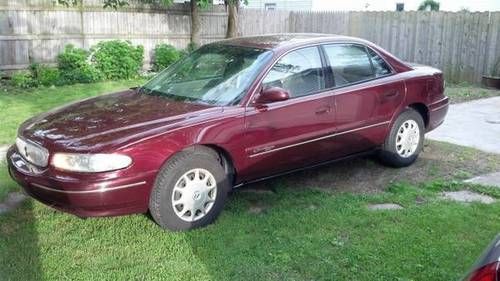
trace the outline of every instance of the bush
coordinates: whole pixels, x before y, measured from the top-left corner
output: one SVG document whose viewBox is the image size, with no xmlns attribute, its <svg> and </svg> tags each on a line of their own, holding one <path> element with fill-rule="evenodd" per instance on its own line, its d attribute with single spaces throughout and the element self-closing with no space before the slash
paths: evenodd
<svg viewBox="0 0 500 281">
<path fill-rule="evenodd" d="M 89 52 L 83 49 L 77 48 L 70 44 L 65 47 L 63 52 L 59 54 L 57 58 L 58 62 L 58 66 L 60 73 L 60 84 L 89 83 L 98 81 L 102 79 L 102 75 L 94 66 L 89 63 Z"/>
<path fill-rule="evenodd" d="M 160 44 L 155 47 L 154 52 L 153 71 L 160 71 L 164 69 L 182 57 L 183 54 L 174 47 L 172 45 L 164 44 Z"/>
<path fill-rule="evenodd" d="M 32 64 L 30 67 L 31 73 L 33 78 L 36 82 L 36 84 L 46 86 L 61 85 L 62 83 L 60 79 L 60 73 L 58 69 L 49 67 L 44 65 L 36 64 Z"/>
<path fill-rule="evenodd" d="M 96 68 L 101 72 L 106 79 L 129 79 L 138 76 L 138 73 L 142 66 L 144 53 L 144 49 L 141 45 L 135 47 L 128 41 L 113 40 L 113 41 L 100 42 L 96 46 L 92 48 L 92 60 L 95 64 Z"/>
<path fill-rule="evenodd" d="M 36 81 L 33 78 L 32 74 L 28 71 L 18 71 L 13 74 L 11 78 L 11 84 L 16 87 L 23 88 L 27 88 L 36 87 L 37 85 Z"/>
</svg>

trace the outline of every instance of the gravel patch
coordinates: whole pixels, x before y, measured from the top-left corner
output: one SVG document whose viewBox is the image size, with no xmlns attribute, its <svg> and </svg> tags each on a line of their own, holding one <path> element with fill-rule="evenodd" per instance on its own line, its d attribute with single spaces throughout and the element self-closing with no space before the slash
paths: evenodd
<svg viewBox="0 0 500 281">
<path fill-rule="evenodd" d="M 477 202 L 485 204 L 490 204 L 495 202 L 495 199 L 489 196 L 470 191 L 466 190 L 462 190 L 464 191 L 442 192 L 441 195 L 443 199 L 466 203 Z"/>
<path fill-rule="evenodd" d="M 372 204 L 367 207 L 370 210 L 400 210 L 405 208 L 401 206 L 402 205 L 391 203 L 386 203 L 382 204 Z"/>
</svg>

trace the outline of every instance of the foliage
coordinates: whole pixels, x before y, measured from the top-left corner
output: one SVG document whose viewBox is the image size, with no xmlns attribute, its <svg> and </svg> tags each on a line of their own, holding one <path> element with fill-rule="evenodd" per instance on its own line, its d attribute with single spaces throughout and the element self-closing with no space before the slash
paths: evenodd
<svg viewBox="0 0 500 281">
<path fill-rule="evenodd" d="M 179 59 L 182 55 L 182 53 L 176 49 L 176 48 L 171 45 L 167 44 L 161 44 L 156 46 L 154 50 L 154 54 L 153 71 L 160 71 L 167 67 Z"/>
<path fill-rule="evenodd" d="M 18 71 L 13 74 L 11 78 L 11 84 L 15 87 L 26 89 L 27 88 L 35 87 L 37 83 L 36 82 L 33 78 L 32 74 L 28 71 Z"/>
<path fill-rule="evenodd" d="M 117 8 L 129 5 L 129 0 L 102 0 L 103 6 L 105 8 L 110 8 L 117 9 Z M 145 4 L 155 5 L 159 5 L 168 6 L 172 4 L 174 0 L 139 0 L 139 2 L 141 2 Z M 62 5 L 67 6 L 73 6 L 80 5 L 82 4 L 82 0 L 56 0 L 55 2 Z M 204 0 L 202 1 L 207 1 L 208 3 L 208 0 Z"/>
<path fill-rule="evenodd" d="M 89 52 L 83 49 L 74 47 L 72 44 L 67 45 L 62 53 L 58 55 L 57 59 L 58 61 L 58 66 L 60 73 L 61 84 L 88 83 L 95 82 L 101 80 L 102 76 L 100 72 L 93 66 L 89 62 Z"/>
<path fill-rule="evenodd" d="M 418 9 L 420 11 L 425 11 L 428 9 L 430 9 L 432 11 L 439 11 L 440 5 L 440 3 L 434 0 L 424 0 L 420 5 Z"/>
<path fill-rule="evenodd" d="M 142 66 L 144 51 L 143 46 L 133 46 L 130 41 L 113 40 L 111 41 L 104 41 L 99 43 L 91 49 L 92 55 L 92 62 L 95 63 L 95 67 L 101 72 L 106 79 L 127 79 L 137 77 L 138 73 Z"/>
<path fill-rule="evenodd" d="M 49 67 L 45 65 L 37 64 L 35 63 L 30 66 L 31 73 L 33 78 L 36 82 L 36 84 L 46 86 L 60 85 L 61 84 L 60 75 L 60 71 L 56 68 Z"/>
</svg>

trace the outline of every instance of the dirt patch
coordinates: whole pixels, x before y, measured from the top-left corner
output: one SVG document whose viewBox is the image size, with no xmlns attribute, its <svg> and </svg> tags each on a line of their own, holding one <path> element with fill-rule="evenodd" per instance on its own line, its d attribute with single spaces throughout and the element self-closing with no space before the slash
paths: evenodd
<svg viewBox="0 0 500 281">
<path fill-rule="evenodd" d="M 397 169 L 384 166 L 379 163 L 375 157 L 365 157 L 350 159 L 313 169 L 295 173 L 249 186 L 246 188 L 266 188 L 271 189 L 277 185 L 299 188 L 319 189 L 325 191 L 366 193 L 377 192 L 382 190 L 391 184 L 405 182 L 415 184 L 435 180 L 463 180 L 475 176 L 500 170 L 500 155 L 486 153 L 470 148 L 439 142 L 426 140 L 423 152 L 415 163 L 409 167 Z"/>
</svg>

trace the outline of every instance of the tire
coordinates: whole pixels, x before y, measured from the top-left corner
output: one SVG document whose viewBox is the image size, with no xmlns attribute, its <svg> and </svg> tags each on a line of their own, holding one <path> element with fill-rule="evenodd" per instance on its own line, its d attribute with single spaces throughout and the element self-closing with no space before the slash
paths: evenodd
<svg viewBox="0 0 500 281">
<path fill-rule="evenodd" d="M 158 174 L 150 196 L 149 209 L 152 217 L 157 224 L 166 229 L 177 231 L 188 230 L 208 225 L 215 221 L 223 208 L 231 185 L 220 155 L 212 149 L 202 146 L 197 146 L 182 151 L 176 154 L 163 166 Z"/>
<path fill-rule="evenodd" d="M 402 112 L 397 118 L 393 124 L 389 133 L 379 153 L 379 158 L 383 164 L 394 167 L 405 167 L 410 165 L 415 162 L 419 154 L 422 150 L 425 131 L 424 121 L 421 115 L 416 110 L 409 108 Z M 418 131 L 418 136 L 414 133 L 413 128 Z M 405 130 L 408 134 L 404 135 Z"/>
</svg>

